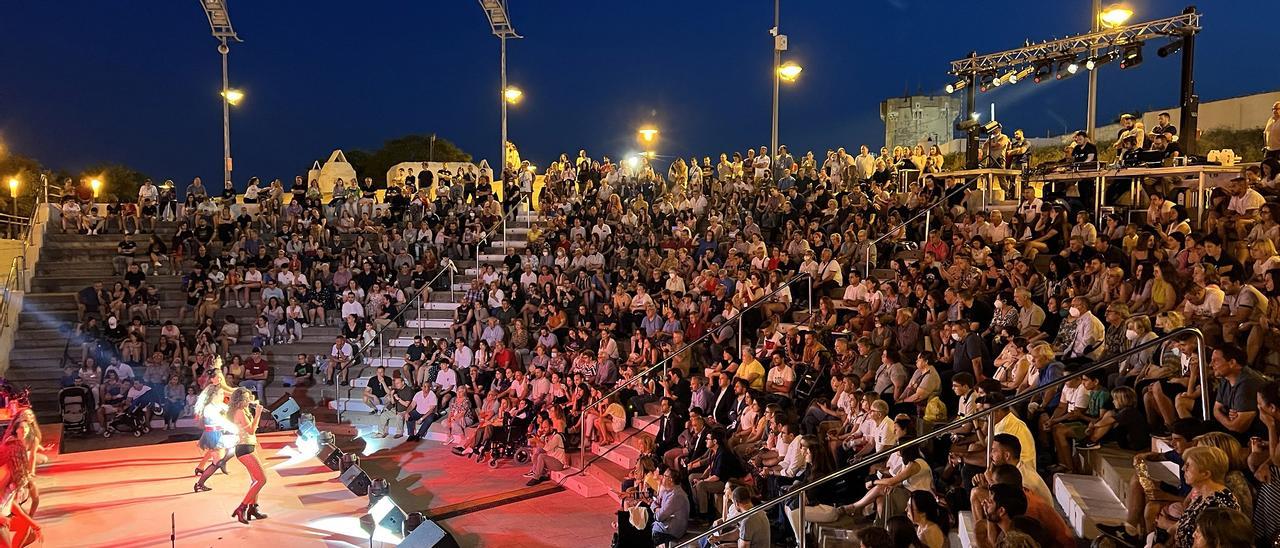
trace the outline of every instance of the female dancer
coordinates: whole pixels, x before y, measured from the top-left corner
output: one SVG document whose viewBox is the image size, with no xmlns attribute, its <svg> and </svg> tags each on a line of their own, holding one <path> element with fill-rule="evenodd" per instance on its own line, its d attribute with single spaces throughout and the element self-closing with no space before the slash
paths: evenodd
<svg viewBox="0 0 1280 548">
<path fill-rule="evenodd" d="M 262 466 L 255 453 L 257 445 L 256 433 L 263 408 L 258 404 L 252 392 L 244 388 L 236 388 L 232 393 L 230 402 L 226 412 L 226 418 L 234 424 L 238 433 L 234 452 L 236 457 L 248 470 L 251 478 L 250 486 L 240 505 L 236 508 L 232 515 L 239 521 L 246 524 L 252 519 L 266 519 L 268 516 L 259 512 L 257 496 L 265 485 L 266 479 Z"/>
<path fill-rule="evenodd" d="M 223 432 L 227 425 L 224 415 L 227 397 L 233 389 L 228 385 L 220 368 L 213 367 L 208 369 L 209 381 L 198 397 L 194 407 L 195 414 L 200 417 L 203 424 L 203 432 L 196 446 L 204 451 L 200 462 L 195 469 L 195 473 L 199 478 L 194 487 L 194 492 L 208 491 L 212 489 L 204 484 L 217 468 L 227 475 L 226 463 L 230 458 L 222 441 Z"/>
<path fill-rule="evenodd" d="M 27 496 L 19 498 L 18 502 L 31 501 L 29 515 L 35 514 L 39 504 L 39 493 L 34 479 L 36 466 L 48 461 L 48 457 L 43 452 L 50 449 L 41 445 L 42 435 L 34 413 L 31 409 L 27 408 L 20 412 L 16 418 L 10 425 L 3 437 L 4 441 L 15 440 L 24 448 L 26 461 L 28 466 L 28 480 L 26 484 Z"/>
<path fill-rule="evenodd" d="M 7 438 L 0 446 L 0 548 L 19 547 L 39 541 L 41 536 L 41 529 L 21 507 L 18 502 L 22 490 L 31 486 L 33 464 L 28 461 L 29 453 L 18 438 Z"/>
</svg>

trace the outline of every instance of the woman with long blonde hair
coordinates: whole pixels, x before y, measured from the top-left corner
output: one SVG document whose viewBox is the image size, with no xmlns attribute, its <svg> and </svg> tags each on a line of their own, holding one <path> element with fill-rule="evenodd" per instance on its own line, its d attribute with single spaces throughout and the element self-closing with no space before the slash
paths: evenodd
<svg viewBox="0 0 1280 548">
<path fill-rule="evenodd" d="M 261 463 L 256 456 L 257 441 L 256 434 L 263 408 L 262 404 L 257 404 L 255 395 L 246 388 L 236 388 L 232 393 L 225 415 L 226 419 L 234 425 L 236 432 L 235 456 L 248 470 L 251 480 L 249 488 L 241 502 L 232 515 L 239 521 L 246 524 L 252 519 L 266 519 L 268 516 L 259 512 L 257 501 L 258 495 L 266 483 L 266 477 Z"/>
<path fill-rule="evenodd" d="M 227 475 L 226 463 L 230 458 L 221 440 L 227 424 L 223 416 L 226 408 L 226 399 L 233 390 L 226 382 L 225 376 L 219 367 L 211 367 L 209 371 L 209 382 L 198 396 L 193 408 L 195 415 L 201 419 L 203 431 L 196 446 L 203 451 L 200 462 L 195 469 L 195 473 L 199 478 L 194 487 L 194 492 L 208 491 L 212 489 L 204 485 L 217 468 Z"/>
</svg>

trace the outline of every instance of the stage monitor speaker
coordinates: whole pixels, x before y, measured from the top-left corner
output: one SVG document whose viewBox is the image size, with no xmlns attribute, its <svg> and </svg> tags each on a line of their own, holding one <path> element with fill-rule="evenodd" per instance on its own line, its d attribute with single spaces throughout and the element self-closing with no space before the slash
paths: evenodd
<svg viewBox="0 0 1280 548">
<path fill-rule="evenodd" d="M 344 456 L 344 452 L 331 443 L 325 443 L 322 447 L 318 456 L 322 463 L 331 470 L 336 471 L 340 469 L 342 460 Z"/>
<path fill-rule="evenodd" d="M 359 465 L 353 465 L 344 471 L 340 477 L 340 481 L 354 494 L 358 496 L 368 496 L 371 481 L 370 477 L 363 471 Z"/>
<path fill-rule="evenodd" d="M 299 405 L 290 394 L 284 394 L 267 408 L 273 418 L 279 426 L 280 429 L 290 429 L 297 428 L 298 424 L 297 416 L 299 415 L 301 410 Z"/>
<path fill-rule="evenodd" d="M 358 455 L 349 453 L 343 455 L 340 461 L 339 468 L 340 473 L 346 473 L 349 469 L 358 465 L 360 459 Z"/>
<path fill-rule="evenodd" d="M 431 520 L 425 520 L 403 539 L 398 546 L 402 548 L 461 548 L 454 537 Z"/>
</svg>

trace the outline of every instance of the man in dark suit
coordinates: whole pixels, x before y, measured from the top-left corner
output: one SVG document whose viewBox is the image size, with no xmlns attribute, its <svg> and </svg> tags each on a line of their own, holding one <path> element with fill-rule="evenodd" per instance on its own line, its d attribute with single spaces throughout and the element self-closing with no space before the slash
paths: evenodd
<svg viewBox="0 0 1280 548">
<path fill-rule="evenodd" d="M 667 466 L 684 470 L 705 453 L 706 449 L 706 438 L 708 434 L 705 417 L 699 411 L 692 411 L 689 416 L 687 429 L 679 435 L 679 446 L 668 451 L 663 456 L 664 461 Z M 689 467 L 689 472 L 698 471 Z"/>
<path fill-rule="evenodd" d="M 655 436 L 655 445 L 654 454 L 655 458 L 661 459 L 667 451 L 676 448 L 679 444 L 678 437 L 683 429 L 683 421 L 674 411 L 674 402 L 670 397 L 665 397 L 660 400 L 660 407 L 658 423 L 658 431 Z"/>
<path fill-rule="evenodd" d="M 734 385 L 728 373 L 720 371 L 717 375 L 717 387 L 712 399 L 710 414 L 715 423 L 722 426 L 730 424 L 734 419 L 733 411 L 736 398 Z"/>
</svg>

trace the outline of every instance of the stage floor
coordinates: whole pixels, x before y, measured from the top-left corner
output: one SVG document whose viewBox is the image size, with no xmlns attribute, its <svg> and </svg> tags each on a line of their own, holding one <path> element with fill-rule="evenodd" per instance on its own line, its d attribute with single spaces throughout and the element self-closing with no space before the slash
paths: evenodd
<svg viewBox="0 0 1280 548">
<path fill-rule="evenodd" d="M 280 452 L 297 438 L 292 431 L 260 435 L 261 451 L 269 482 L 260 496 L 261 509 L 271 518 L 242 525 L 230 516 L 246 489 L 247 473 L 234 458 L 228 465 L 231 475 L 215 474 L 208 484 L 214 491 L 193 494 L 193 470 L 200 454 L 193 441 L 59 455 L 37 472 L 42 502 L 35 517 L 44 529 L 46 546 L 156 547 L 170 545 L 171 515 L 180 546 L 370 546 L 359 526 L 359 517 L 367 511 L 367 498 L 354 496 L 338 480 L 337 475 L 313 458 L 291 460 Z M 607 546 L 612 532 L 612 501 L 606 498 L 584 499 L 569 491 L 561 491 L 437 521 L 464 546 Z M 511 465 L 494 470 L 483 464 L 454 456 L 439 442 L 383 447 L 363 461 L 372 476 L 391 480 L 393 498 L 408 511 L 427 511 L 524 489 L 526 467 Z M 396 537 L 378 537 L 376 545 L 395 545 Z"/>
</svg>

